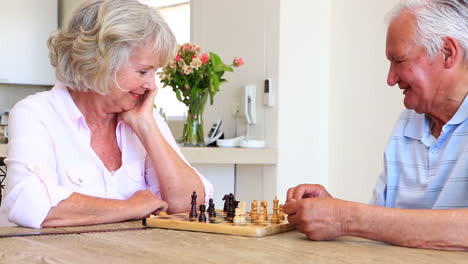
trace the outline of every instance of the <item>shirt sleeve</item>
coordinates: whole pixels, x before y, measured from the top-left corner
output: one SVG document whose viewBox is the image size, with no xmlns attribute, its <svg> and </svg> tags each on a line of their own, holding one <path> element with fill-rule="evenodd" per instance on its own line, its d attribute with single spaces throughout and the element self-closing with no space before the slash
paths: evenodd
<svg viewBox="0 0 468 264">
<path fill-rule="evenodd" d="M 73 192 L 58 185 L 58 177 L 56 171 L 56 161 L 52 138 L 45 124 L 41 121 L 40 114 L 40 106 L 31 102 L 26 99 L 18 103 L 13 109 L 10 114 L 9 123 L 9 144 L 7 158 L 5 162 L 7 166 L 7 173 L 5 191 L 5 197 L 2 204 L 9 221 L 27 227 L 40 228 L 50 209 L 61 201 L 69 197 Z"/>
<path fill-rule="evenodd" d="M 381 173 L 377 179 L 375 186 L 374 185 L 373 195 L 369 204 L 381 206 L 385 206 L 386 204 L 387 175 L 386 171 L 386 163 L 384 158 L 384 169 Z"/>
<path fill-rule="evenodd" d="M 193 167 L 191 166 L 182 153 L 168 126 L 162 117 L 155 110 L 153 113 L 156 123 L 158 127 L 165 139 L 174 150 L 184 162 L 196 172 L 200 178 L 204 186 L 205 196 L 205 203 L 207 204 L 209 203 L 209 199 L 213 197 L 213 193 L 214 189 L 212 184 L 200 173 Z M 148 185 L 148 189 L 161 199 L 161 195 L 159 189 L 159 183 L 157 180 L 156 173 L 151 161 L 147 156 L 145 164 L 145 169 L 147 177 Z"/>
</svg>

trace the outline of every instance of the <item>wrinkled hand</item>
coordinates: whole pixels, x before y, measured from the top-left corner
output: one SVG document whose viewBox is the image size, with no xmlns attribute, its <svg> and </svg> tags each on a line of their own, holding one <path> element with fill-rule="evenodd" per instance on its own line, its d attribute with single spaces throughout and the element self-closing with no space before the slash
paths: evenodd
<svg viewBox="0 0 468 264">
<path fill-rule="evenodd" d="M 314 184 L 302 184 L 295 187 L 289 189 L 287 193 L 287 197 L 286 201 L 288 201 L 292 199 L 299 200 L 308 198 L 319 197 L 332 197 L 326 190 L 322 185 Z"/>
<path fill-rule="evenodd" d="M 152 90 L 148 90 L 142 97 L 134 108 L 128 111 L 120 113 L 120 117 L 135 130 L 138 129 L 138 126 L 141 126 L 148 122 L 154 122 L 153 115 L 153 109 L 155 97 L 158 89 L 157 88 Z"/>
<path fill-rule="evenodd" d="M 288 221 L 291 223 L 296 225 L 298 231 L 305 233 L 310 240 L 328 240 L 345 235 L 345 221 L 344 212 L 347 212 L 348 202 L 330 197 L 317 197 L 315 198 L 308 198 L 299 200 L 291 199 L 285 204 L 283 208 L 285 213 L 288 214 Z"/>
<path fill-rule="evenodd" d="M 129 208 L 129 210 L 132 210 L 134 215 L 135 219 L 140 219 L 144 218 L 149 217 L 150 214 L 157 215 L 161 212 L 168 210 L 168 204 L 164 201 L 158 198 L 152 193 L 148 190 L 141 190 L 136 192 L 127 200 Z"/>
</svg>

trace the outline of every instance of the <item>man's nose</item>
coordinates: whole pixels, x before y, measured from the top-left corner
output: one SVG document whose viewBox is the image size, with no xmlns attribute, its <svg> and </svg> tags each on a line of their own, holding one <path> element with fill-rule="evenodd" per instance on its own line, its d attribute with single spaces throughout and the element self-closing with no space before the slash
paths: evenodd
<svg viewBox="0 0 468 264">
<path fill-rule="evenodd" d="M 387 79 L 387 83 L 388 85 L 393 86 L 397 84 L 399 80 L 398 77 L 397 73 L 396 73 L 392 62 L 390 65 L 388 74 Z"/>
</svg>

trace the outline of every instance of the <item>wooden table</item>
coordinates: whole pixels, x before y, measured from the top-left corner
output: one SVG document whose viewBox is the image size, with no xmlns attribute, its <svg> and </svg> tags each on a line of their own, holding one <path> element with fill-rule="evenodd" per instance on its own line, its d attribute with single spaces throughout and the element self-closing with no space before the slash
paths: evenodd
<svg viewBox="0 0 468 264">
<path fill-rule="evenodd" d="M 414 249 L 392 246 L 382 243 L 354 237 L 343 237 L 333 241 L 318 242 L 310 241 L 302 234 L 296 231 L 260 238 L 245 237 L 194 232 L 157 229 L 77 234 L 20 237 L 4 238 L 0 239 L 0 263 L 156 263 L 285 263 L 427 263 L 468 263 L 468 253 Z M 129 228 L 142 226 L 140 221 L 87 227 L 51 228 L 43 229 L 39 231 L 56 231 L 86 229 L 85 230 L 108 228 Z M 0 229 L 0 234 L 37 231 L 33 229 L 14 227 Z"/>
</svg>

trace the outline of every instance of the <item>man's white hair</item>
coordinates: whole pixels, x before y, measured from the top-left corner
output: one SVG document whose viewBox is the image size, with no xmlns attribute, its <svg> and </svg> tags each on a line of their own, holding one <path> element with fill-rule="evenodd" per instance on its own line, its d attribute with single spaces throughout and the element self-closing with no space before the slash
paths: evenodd
<svg viewBox="0 0 468 264">
<path fill-rule="evenodd" d="M 393 9 L 390 13 L 387 18 L 389 24 L 397 17 L 404 12 L 408 12 L 414 15 L 416 19 L 416 34 L 415 39 L 416 43 L 425 47 L 430 57 L 435 56 L 437 52 L 442 49 L 445 37 L 451 37 L 457 39 L 464 51 L 464 61 L 468 63 L 468 0 L 401 0 Z"/>
</svg>

